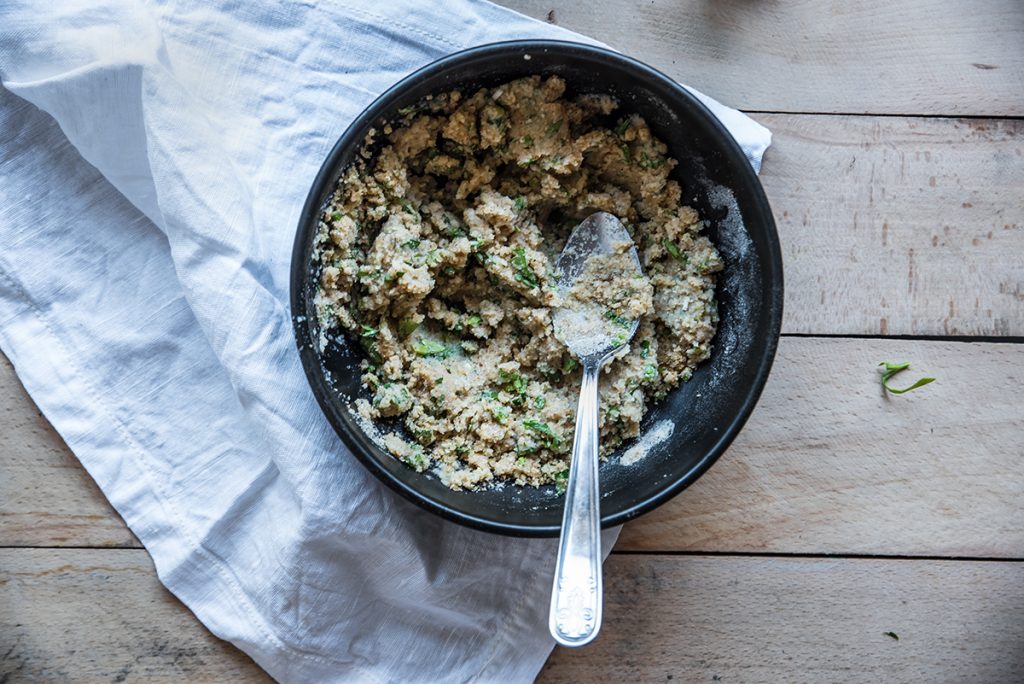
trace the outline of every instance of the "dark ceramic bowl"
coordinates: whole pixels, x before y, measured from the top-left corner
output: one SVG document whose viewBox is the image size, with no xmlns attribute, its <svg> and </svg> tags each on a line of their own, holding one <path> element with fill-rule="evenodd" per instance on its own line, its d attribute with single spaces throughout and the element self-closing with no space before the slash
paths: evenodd
<svg viewBox="0 0 1024 684">
<path fill-rule="evenodd" d="M 718 281 L 720 322 L 711 358 L 698 368 L 691 379 L 650 409 L 641 426 L 642 433 L 672 434 L 650 448 L 644 458 L 627 466 L 620 461 L 630 442 L 601 465 L 602 525 L 621 524 L 667 501 L 696 480 L 727 448 L 751 413 L 767 378 L 777 345 L 782 314 L 783 278 L 779 242 L 770 209 L 760 184 L 744 154 L 722 124 L 692 95 L 658 71 L 620 54 L 587 45 L 552 41 L 516 41 L 474 48 L 438 60 L 397 83 L 370 105 L 338 140 L 315 179 L 300 218 L 294 247 L 291 278 L 291 302 L 294 328 L 305 372 L 323 411 L 343 441 L 371 472 L 407 499 L 450 520 L 491 532 L 528 536 L 556 536 L 560 529 L 563 499 L 550 486 L 539 488 L 507 485 L 476 491 L 451 491 L 430 473 L 416 473 L 377 446 L 356 423 L 347 406 L 361 393 L 358 365 L 362 353 L 358 344 L 343 338 L 332 341 L 325 352 L 318 351 L 319 326 L 313 302 L 319 276 L 312 249 L 318 218 L 340 174 L 351 162 L 369 130 L 427 95 L 458 89 L 466 93 L 532 74 L 558 74 L 567 82 L 567 93 L 607 93 L 619 99 L 623 111 L 641 114 L 679 164 L 672 175 L 684 187 L 683 199 L 710 221 L 707 233 L 721 253 L 726 267 Z"/>
</svg>

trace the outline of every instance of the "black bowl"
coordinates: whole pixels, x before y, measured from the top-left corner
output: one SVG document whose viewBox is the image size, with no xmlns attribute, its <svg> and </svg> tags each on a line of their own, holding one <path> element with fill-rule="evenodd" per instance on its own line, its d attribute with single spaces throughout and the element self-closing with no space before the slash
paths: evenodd
<svg viewBox="0 0 1024 684">
<path fill-rule="evenodd" d="M 679 163 L 672 176 L 682 184 L 685 199 L 710 221 L 707 233 L 721 253 L 726 267 L 718 280 L 720 322 L 711 358 L 698 368 L 691 379 L 650 409 L 641 426 L 642 437 L 656 425 L 662 434 L 671 425 L 671 436 L 650 448 L 645 458 L 626 466 L 619 461 L 628 443 L 601 466 L 602 526 L 618 525 L 664 503 L 697 479 L 730 444 L 750 414 L 767 378 L 777 345 L 782 313 L 783 277 L 779 243 L 770 208 L 755 173 L 731 135 L 700 102 L 668 77 L 637 61 L 607 50 L 576 43 L 532 40 L 501 43 L 474 48 L 440 59 L 402 80 L 374 101 L 339 138 L 315 179 L 301 215 L 294 246 L 291 279 L 291 302 L 294 328 L 304 369 L 319 404 L 342 440 L 372 473 L 409 500 L 448 519 L 487 531 L 525 536 L 556 536 L 560 529 L 563 499 L 551 486 L 536 488 L 508 484 L 477 491 L 454 492 L 429 473 L 416 473 L 377 446 L 363 431 L 347 407 L 362 392 L 357 365 L 362 353 L 359 345 L 344 338 L 331 341 L 326 351 L 319 351 L 320 330 L 313 302 L 318 275 L 313 256 L 313 242 L 320 214 L 336 182 L 363 143 L 366 132 L 427 95 L 458 89 L 466 93 L 532 74 L 557 74 L 565 79 L 568 93 L 606 93 L 617 97 L 624 111 L 640 113 Z"/>
</svg>

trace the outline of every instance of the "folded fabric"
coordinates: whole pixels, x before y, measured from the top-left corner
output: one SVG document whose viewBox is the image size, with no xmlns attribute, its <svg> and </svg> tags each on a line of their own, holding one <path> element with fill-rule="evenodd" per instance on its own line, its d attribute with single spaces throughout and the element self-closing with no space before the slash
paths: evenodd
<svg viewBox="0 0 1024 684">
<path fill-rule="evenodd" d="M 0 9 L 0 344 L 30 394 L 152 556 L 160 578 L 215 634 L 234 643 L 281 681 L 529 681 L 551 651 L 546 615 L 555 546 L 552 540 L 509 539 L 465 529 L 421 511 L 386 490 L 347 452 L 318 410 L 300 366 L 289 322 L 288 279 L 293 229 L 313 176 L 336 138 L 373 98 L 409 72 L 445 54 L 481 43 L 528 37 L 587 39 L 484 2 L 236 2 L 232 0 L 65 0 L 56 4 L 8 0 Z M 771 134 L 747 117 L 701 96 L 733 133 L 757 169 Z"/>
</svg>

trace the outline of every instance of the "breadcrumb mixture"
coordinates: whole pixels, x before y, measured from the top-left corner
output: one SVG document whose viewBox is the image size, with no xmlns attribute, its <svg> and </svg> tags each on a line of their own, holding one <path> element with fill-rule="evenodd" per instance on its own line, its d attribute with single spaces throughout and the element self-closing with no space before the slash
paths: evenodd
<svg viewBox="0 0 1024 684">
<path fill-rule="evenodd" d="M 346 334 L 359 341 L 366 353 L 362 379 L 373 398 L 356 400 L 356 411 L 385 428 L 385 447 L 416 471 L 433 467 L 452 488 L 470 488 L 498 479 L 529 485 L 565 484 L 580 380 L 578 362 L 554 335 L 551 310 L 559 301 L 553 264 L 573 227 L 595 211 L 607 211 L 623 221 L 638 247 L 645 277 L 608 308 L 608 321 L 623 323 L 636 314 L 641 319 L 636 335 L 605 368 L 600 387 L 602 452 L 606 454 L 637 434 L 646 407 L 685 380 L 708 355 L 718 319 L 713 276 L 723 265 L 695 210 L 681 203 L 681 188 L 667 176 L 675 164 L 640 116 L 618 115 L 618 103 L 609 96 L 567 96 L 561 78 L 533 76 L 465 96 L 456 90 L 400 111 L 396 121 L 369 135 L 358 159 L 343 174 L 322 215 L 317 245 L 321 284 L 316 302 L 322 328 L 330 335 Z"/>
</svg>

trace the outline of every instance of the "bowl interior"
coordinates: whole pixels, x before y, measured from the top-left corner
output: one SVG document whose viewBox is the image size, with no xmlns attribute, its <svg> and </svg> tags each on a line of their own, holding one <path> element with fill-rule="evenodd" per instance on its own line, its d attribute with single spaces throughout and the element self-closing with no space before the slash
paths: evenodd
<svg viewBox="0 0 1024 684">
<path fill-rule="evenodd" d="M 699 367 L 691 379 L 649 410 L 642 424 L 640 441 L 648 444 L 643 457 L 634 462 L 629 442 L 601 466 L 602 521 L 605 526 L 621 523 L 669 499 L 696 479 L 724 450 L 750 414 L 768 374 L 778 338 L 782 304 L 782 271 L 776 230 L 760 184 L 738 146 L 704 106 L 664 76 L 635 61 L 601 49 L 569 43 L 520 41 L 473 49 L 444 59 L 407 78 L 383 95 L 355 121 L 335 147 L 317 177 L 300 221 L 293 258 L 292 310 L 302 360 L 313 389 L 327 417 L 352 451 L 386 483 L 422 506 L 457 521 L 491 531 L 525 535 L 557 535 L 561 522 L 563 498 L 550 486 L 541 488 L 506 485 L 470 492 L 452 492 L 430 473 L 417 473 L 377 447 L 354 420 L 347 405 L 361 393 L 358 365 L 362 353 L 358 345 L 344 338 L 333 340 L 322 355 L 314 342 L 321 336 L 312 300 L 318 283 L 311 256 L 318 217 L 338 177 L 355 155 L 368 129 L 424 96 L 453 89 L 468 92 L 531 74 L 559 74 L 567 83 L 567 93 L 607 93 L 619 99 L 622 111 L 640 113 L 679 163 L 672 176 L 683 186 L 683 199 L 709 221 L 707 233 L 718 248 L 726 265 L 716 285 L 721 319 L 711 358 Z"/>
</svg>

